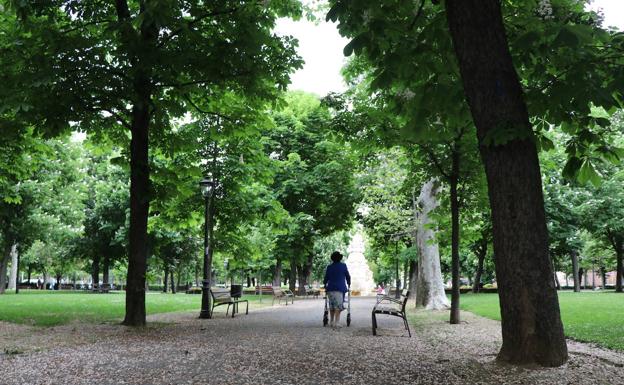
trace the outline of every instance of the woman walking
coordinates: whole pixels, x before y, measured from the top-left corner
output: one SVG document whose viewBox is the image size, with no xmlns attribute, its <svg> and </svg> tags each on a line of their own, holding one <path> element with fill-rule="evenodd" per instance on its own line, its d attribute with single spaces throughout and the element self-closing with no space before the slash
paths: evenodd
<svg viewBox="0 0 624 385">
<path fill-rule="evenodd" d="M 351 282 L 351 278 L 346 265 L 341 262 L 343 256 L 340 252 L 336 251 L 331 254 L 331 259 L 333 263 L 327 266 L 324 281 L 330 312 L 330 327 L 337 328 L 342 327 L 339 323 L 341 310 L 344 310 L 344 297 Z"/>
</svg>

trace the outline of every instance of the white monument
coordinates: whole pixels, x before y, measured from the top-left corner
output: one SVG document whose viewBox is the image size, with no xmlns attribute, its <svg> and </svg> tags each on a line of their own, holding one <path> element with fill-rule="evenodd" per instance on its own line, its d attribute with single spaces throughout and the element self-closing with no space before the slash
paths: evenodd
<svg viewBox="0 0 624 385">
<path fill-rule="evenodd" d="M 370 295 L 373 291 L 375 287 L 373 279 L 373 275 L 364 256 L 364 240 L 359 230 L 352 239 L 348 248 L 348 257 L 346 262 L 351 278 L 351 291 L 358 291 L 363 296 Z"/>
</svg>

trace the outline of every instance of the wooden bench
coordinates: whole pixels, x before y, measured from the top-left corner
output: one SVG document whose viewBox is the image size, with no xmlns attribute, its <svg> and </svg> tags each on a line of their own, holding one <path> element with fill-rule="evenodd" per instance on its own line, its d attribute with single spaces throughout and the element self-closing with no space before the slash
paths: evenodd
<svg viewBox="0 0 624 385">
<path fill-rule="evenodd" d="M 273 305 L 276 298 L 278 299 L 278 306 L 282 299 L 285 299 L 286 307 L 288 303 L 288 298 L 291 298 L 291 304 L 294 304 L 294 297 L 293 293 L 289 290 L 283 290 L 279 287 L 274 287 L 272 288 L 273 292 L 273 296 L 272 305 Z"/>
<path fill-rule="evenodd" d="M 406 329 L 410 338 L 411 334 L 406 316 L 405 309 L 409 295 L 409 291 L 405 291 L 402 295 L 402 299 L 396 299 L 390 296 L 384 296 L 378 299 L 372 311 L 372 329 L 373 335 L 376 335 L 377 324 L 376 315 L 381 314 L 396 316 L 402 318 Z"/>
<path fill-rule="evenodd" d="M 215 307 L 223 305 L 228 305 L 226 312 L 226 317 L 229 312 L 230 306 L 232 306 L 232 317 L 233 319 L 237 309 L 238 303 L 246 302 L 246 314 L 248 314 L 248 301 L 244 300 L 236 299 L 232 298 L 231 293 L 229 288 L 223 288 L 211 287 L 210 291 L 213 301 L 212 300 L 211 317 Z"/>
</svg>

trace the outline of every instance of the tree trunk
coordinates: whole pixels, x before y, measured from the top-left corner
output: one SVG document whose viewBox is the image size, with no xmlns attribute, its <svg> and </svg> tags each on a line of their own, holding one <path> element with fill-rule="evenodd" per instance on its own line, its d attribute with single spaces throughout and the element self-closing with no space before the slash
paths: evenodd
<svg viewBox="0 0 624 385">
<path fill-rule="evenodd" d="M 156 23 L 140 23 L 139 31 L 128 27 L 132 25 L 131 14 L 126 0 L 117 0 L 115 4 L 118 20 L 122 24 L 126 22 L 129 26 L 121 29 L 121 39 L 128 54 L 133 68 L 133 81 L 131 99 L 132 106 L 131 121 L 130 166 L 130 207 L 129 252 L 126 289 L 126 312 L 123 324 L 130 326 L 143 326 L 146 322 L 145 297 L 146 292 L 147 250 L 148 239 L 147 234 L 147 229 L 150 199 L 150 175 L 148 155 L 149 143 L 149 131 L 152 103 L 152 68 L 150 55 L 154 55 L 154 44 L 158 36 L 158 29 Z M 140 11 L 142 17 L 146 5 L 142 3 Z M 131 45 L 140 44 L 141 49 L 137 50 Z"/>
<path fill-rule="evenodd" d="M 175 283 L 174 271 L 170 271 L 170 280 L 171 290 L 172 294 L 176 294 L 177 289 Z"/>
<path fill-rule="evenodd" d="M 494 253 L 501 311 L 503 344 L 498 356 L 498 360 L 517 364 L 537 363 L 544 366 L 559 366 L 567 362 L 568 354 L 561 321 L 557 293 L 553 284 L 539 162 L 522 90 L 509 53 L 499 0 L 446 0 L 447 19 L 460 69 L 464 89 L 477 131 L 479 145 L 487 177 L 493 227 Z M 500 133 L 514 133 L 514 139 L 504 141 Z"/>
<path fill-rule="evenodd" d="M 282 262 L 281 258 L 277 258 L 276 265 L 274 271 L 273 282 L 273 286 L 280 287 L 281 287 L 281 282 L 282 266 Z"/>
<path fill-rule="evenodd" d="M 403 268 L 403 280 L 402 285 L 403 283 L 403 289 L 408 289 L 409 281 L 408 282 L 409 276 L 409 261 L 405 261 Z"/>
<path fill-rule="evenodd" d="M 147 222 L 149 210 L 149 188 L 148 139 L 150 115 L 149 110 L 149 92 L 133 108 L 133 114 L 131 148 L 131 160 L 130 213 L 129 246 L 129 261 L 127 273 L 126 304 L 126 312 L 123 324 L 130 326 L 143 326 L 146 322 L 145 299 L 146 290 L 147 250 Z M 147 80 L 139 81 L 139 86 L 147 87 Z"/>
<path fill-rule="evenodd" d="M 479 248 L 478 253 L 478 264 L 477 269 L 475 275 L 472 292 L 477 294 L 481 288 L 481 276 L 482 276 L 485 257 L 487 253 L 487 238 L 484 242 L 482 239 L 482 243 Z"/>
<path fill-rule="evenodd" d="M 293 255 L 290 260 L 289 284 L 289 290 L 293 293 L 295 293 L 296 287 L 296 286 L 297 265 Z"/>
<path fill-rule="evenodd" d="M 418 272 L 418 262 L 414 260 L 409 261 L 409 285 L 408 283 L 409 297 L 411 299 L 415 299 L 416 297 L 416 292 Z"/>
<path fill-rule="evenodd" d="M 105 256 L 102 261 L 102 270 L 103 278 L 102 280 L 103 284 L 110 284 L 110 278 L 109 274 L 110 270 L 110 258 L 107 256 Z"/>
<path fill-rule="evenodd" d="M 19 294 L 20 288 L 19 289 L 20 281 L 20 275 L 19 277 L 20 269 L 20 256 L 18 252 L 17 254 L 16 267 L 15 286 L 15 294 Z"/>
<path fill-rule="evenodd" d="M 398 242 L 395 242 L 395 259 L 396 257 L 395 264 L 395 298 L 398 299 L 400 298 L 400 286 L 401 284 L 399 272 L 399 265 L 398 246 Z"/>
<path fill-rule="evenodd" d="M 169 272 L 169 268 L 165 263 L 164 270 L 163 289 L 163 293 L 167 293 L 168 291 L 168 282 Z"/>
<path fill-rule="evenodd" d="M 615 292 L 623 292 L 622 280 L 624 272 L 624 258 L 623 241 L 619 241 L 619 246 L 616 251 L 617 265 L 616 279 Z"/>
<path fill-rule="evenodd" d="M 307 264 L 307 263 L 302 266 L 297 267 L 298 279 L 298 288 L 297 295 L 304 296 L 305 296 L 306 292 L 306 287 L 308 279 L 309 271 Z"/>
<path fill-rule="evenodd" d="M 572 262 L 573 270 L 574 292 L 580 292 L 580 276 L 578 260 L 578 255 L 577 253 L 574 249 L 571 253 Z"/>
<path fill-rule="evenodd" d="M 460 277 L 459 242 L 459 202 L 457 188 L 459 177 L 459 151 L 454 147 L 452 155 L 452 169 L 450 177 L 450 196 L 452 229 L 451 234 L 452 278 L 452 292 L 451 297 L 450 324 L 460 324 L 460 312 L 459 308 L 460 298 Z"/>
<path fill-rule="evenodd" d="M 7 267 L 9 259 L 10 259 L 8 254 L 5 255 L 1 256 L 0 257 L 0 294 L 1 294 L 5 293 L 6 289 L 7 281 Z"/>
<path fill-rule="evenodd" d="M 57 290 L 61 290 L 61 286 L 62 274 L 56 274 L 56 282 Z"/>
<path fill-rule="evenodd" d="M 450 305 L 446 296 L 441 272 L 439 251 L 437 242 L 435 242 L 434 230 L 430 226 L 429 213 L 439 205 L 436 195 L 438 191 L 437 181 L 433 179 L 427 182 L 422 186 L 420 195 L 417 200 L 413 199 L 413 206 L 415 220 L 417 229 L 416 236 L 416 242 L 419 250 L 420 260 L 418 264 L 418 275 L 416 293 L 416 304 L 430 310 L 447 309 Z"/>
<path fill-rule="evenodd" d="M 557 290 L 561 290 L 561 285 L 558 279 L 557 273 L 555 270 L 553 277 L 556 289 Z"/>
<path fill-rule="evenodd" d="M 247 286 L 248 288 L 251 287 L 252 281 L 251 283 L 251 278 L 247 273 L 246 281 L 247 279 Z"/>
<path fill-rule="evenodd" d="M 99 255 L 93 257 L 91 268 L 91 275 L 93 288 L 94 288 L 98 287 L 99 283 L 100 263 L 100 259 Z"/>
<path fill-rule="evenodd" d="M 8 289 L 11 290 L 15 290 L 17 286 L 17 282 L 18 278 L 17 279 L 18 269 L 18 255 L 17 244 L 14 244 L 11 249 L 10 255 L 11 259 L 11 267 L 9 276 Z"/>
</svg>

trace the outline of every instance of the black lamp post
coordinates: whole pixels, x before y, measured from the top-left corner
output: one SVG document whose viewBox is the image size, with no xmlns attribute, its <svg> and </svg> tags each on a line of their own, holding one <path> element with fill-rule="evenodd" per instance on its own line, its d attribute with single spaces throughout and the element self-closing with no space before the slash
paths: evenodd
<svg viewBox="0 0 624 385">
<path fill-rule="evenodd" d="M 204 255 L 202 289 L 202 297 L 201 310 L 199 318 L 206 319 L 211 319 L 211 296 L 209 290 L 210 290 L 211 268 L 211 244 L 210 246 L 212 226 L 211 208 L 214 186 L 214 181 L 204 178 L 200 183 L 201 193 L 205 200 L 205 215 L 204 238 Z"/>
</svg>

